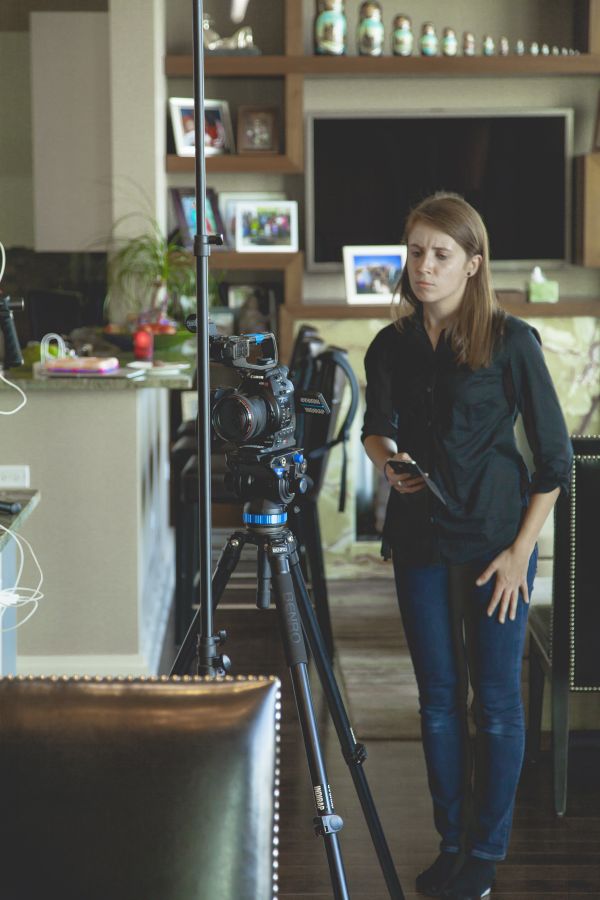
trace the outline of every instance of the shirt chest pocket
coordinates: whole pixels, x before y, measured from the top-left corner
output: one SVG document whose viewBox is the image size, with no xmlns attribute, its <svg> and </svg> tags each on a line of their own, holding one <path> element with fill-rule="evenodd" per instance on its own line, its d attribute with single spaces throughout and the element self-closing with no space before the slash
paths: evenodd
<svg viewBox="0 0 600 900">
<path fill-rule="evenodd" d="M 494 367 L 475 371 L 457 372 L 451 377 L 449 386 L 450 400 L 453 410 L 459 419 L 471 426 L 476 425 L 493 413 L 497 415 L 500 409 L 507 409 L 501 369 Z"/>
</svg>

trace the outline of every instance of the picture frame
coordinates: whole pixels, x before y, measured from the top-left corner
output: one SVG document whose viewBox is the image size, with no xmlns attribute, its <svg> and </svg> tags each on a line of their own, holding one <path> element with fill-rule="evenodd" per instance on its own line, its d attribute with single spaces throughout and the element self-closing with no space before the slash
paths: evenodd
<svg viewBox="0 0 600 900">
<path fill-rule="evenodd" d="M 242 253 L 249 252 L 269 253 L 278 252 L 296 252 L 298 248 L 298 205 L 296 201 L 282 200 L 265 201 L 258 200 L 237 204 L 235 250 Z"/>
<path fill-rule="evenodd" d="M 279 119 L 279 111 L 277 107 L 271 106 L 240 106 L 237 115 L 237 146 L 239 154 L 274 155 L 279 154 L 280 146 Z"/>
<path fill-rule="evenodd" d="M 343 256 L 347 303 L 369 305 L 391 303 L 394 291 L 406 262 L 407 254 L 407 245 L 369 245 L 365 246 L 343 246 Z"/>
<path fill-rule="evenodd" d="M 177 223 L 181 236 L 182 244 L 188 249 L 193 249 L 194 237 L 197 232 L 197 219 L 195 190 L 191 188 L 171 188 L 170 193 Z M 217 194 L 213 189 L 207 188 L 205 201 L 206 233 L 210 235 L 219 233 L 224 234 L 224 227 L 219 208 Z"/>
<path fill-rule="evenodd" d="M 594 130 L 592 152 L 596 152 L 600 151 L 600 91 L 598 97 L 597 106 L 596 117 Z"/>
<path fill-rule="evenodd" d="M 231 192 L 221 191 L 218 196 L 219 209 L 224 227 L 225 241 L 231 247 L 235 247 L 236 219 L 236 212 L 238 203 L 260 200 L 285 200 L 287 195 L 283 192 L 277 191 L 248 192 Z"/>
<path fill-rule="evenodd" d="M 281 301 L 278 295 L 279 291 L 277 285 L 270 282 L 265 283 L 260 282 L 251 284 L 243 283 L 231 283 L 226 286 L 228 307 L 234 312 L 236 333 L 260 332 L 269 331 L 277 334 L 278 324 L 278 308 Z"/>
<path fill-rule="evenodd" d="M 235 152 L 235 146 L 228 101 L 206 99 L 204 103 L 205 109 L 204 114 L 205 156 L 209 156 Z M 195 119 L 194 98 L 170 97 L 169 102 L 169 109 L 175 144 L 176 154 L 183 157 L 193 157 L 195 153 Z"/>
</svg>

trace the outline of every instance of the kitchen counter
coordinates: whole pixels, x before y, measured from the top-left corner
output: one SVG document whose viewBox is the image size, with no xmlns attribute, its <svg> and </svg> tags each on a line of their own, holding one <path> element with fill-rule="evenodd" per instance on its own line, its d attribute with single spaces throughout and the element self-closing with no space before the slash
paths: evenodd
<svg viewBox="0 0 600 900">
<path fill-rule="evenodd" d="M 138 379 L 100 377 L 37 378 L 19 369 L 6 373 L 27 395 L 27 404 L 12 416 L 2 418 L 0 465 L 28 465 L 32 482 L 44 498 L 26 531 L 44 573 L 44 599 L 33 618 L 18 631 L 17 674 L 153 675 L 157 670 L 172 601 L 174 581 L 174 539 L 169 523 L 169 391 L 191 388 L 193 367 L 183 373 L 148 375 Z M 2 382 L 0 410 L 16 408 L 21 398 Z M 24 584 L 30 584 L 32 572 L 25 572 Z"/>
<path fill-rule="evenodd" d="M 73 375 L 49 376 L 36 376 L 31 370 L 21 369 L 12 369 L 5 374 L 8 380 L 16 383 L 27 393 L 33 391 L 38 392 L 73 391 L 106 391 L 135 390 L 146 388 L 191 389 L 195 364 L 195 360 L 189 363 L 189 367 L 177 372 L 166 368 L 162 373 L 158 367 L 143 376 L 129 377 L 108 374 L 95 376 Z M 0 383 L 3 390 L 8 389 L 4 383 Z"/>
</svg>

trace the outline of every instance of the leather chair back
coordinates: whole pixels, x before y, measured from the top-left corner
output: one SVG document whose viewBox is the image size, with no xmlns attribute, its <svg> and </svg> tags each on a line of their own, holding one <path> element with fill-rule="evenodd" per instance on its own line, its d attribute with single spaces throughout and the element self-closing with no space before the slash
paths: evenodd
<svg viewBox="0 0 600 900">
<path fill-rule="evenodd" d="M 0 838 L 4 856 L 0 870 L 0 895 L 8 900 L 32 900 L 35 896 L 79 900 L 271 900 L 274 893 L 274 791 L 280 682 L 273 678 L 165 679 L 0 679 Z"/>
</svg>

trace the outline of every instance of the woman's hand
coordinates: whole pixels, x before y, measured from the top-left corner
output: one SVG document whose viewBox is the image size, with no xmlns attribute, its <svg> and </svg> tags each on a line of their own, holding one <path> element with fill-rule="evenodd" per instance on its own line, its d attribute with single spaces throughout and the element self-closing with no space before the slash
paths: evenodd
<svg viewBox="0 0 600 900">
<path fill-rule="evenodd" d="M 504 624 L 507 610 L 509 611 L 509 619 L 514 620 L 516 616 L 519 591 L 522 592 L 525 603 L 529 603 L 527 576 L 529 560 L 529 555 L 519 550 L 513 545 L 502 552 L 492 561 L 477 579 L 475 583 L 480 586 L 488 582 L 492 575 L 496 573 L 495 585 L 491 600 L 487 609 L 487 615 L 491 617 L 499 605 L 499 622 Z"/>
<path fill-rule="evenodd" d="M 426 487 L 425 481 L 420 475 L 414 476 L 406 473 L 402 474 L 395 473 L 391 467 L 386 463 L 384 470 L 384 474 L 386 479 L 393 489 L 402 494 L 407 494 L 416 492 Z M 412 462 L 411 458 L 406 452 L 401 452 L 393 455 L 390 459 L 408 462 Z"/>
</svg>

